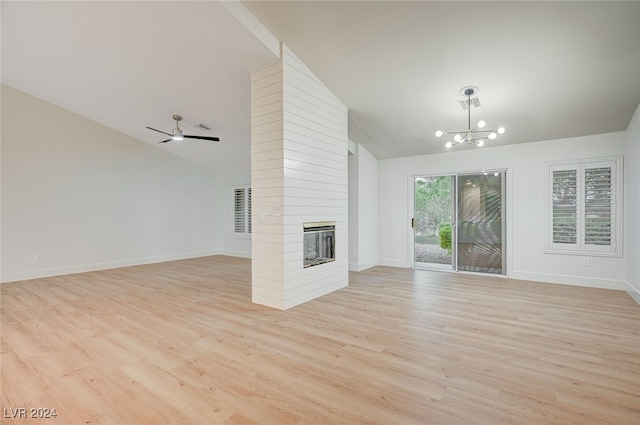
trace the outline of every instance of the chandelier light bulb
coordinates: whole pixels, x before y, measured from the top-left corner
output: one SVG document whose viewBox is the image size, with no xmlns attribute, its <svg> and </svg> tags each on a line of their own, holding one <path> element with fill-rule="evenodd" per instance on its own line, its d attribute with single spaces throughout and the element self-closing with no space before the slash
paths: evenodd
<svg viewBox="0 0 640 425">
<path fill-rule="evenodd" d="M 500 127 L 498 130 L 498 134 L 502 134 L 501 135 L 505 133 L 506 129 L 504 127 Z"/>
<path fill-rule="evenodd" d="M 452 142 L 448 141 L 445 145 L 446 148 L 449 149 L 453 146 Z"/>
<path fill-rule="evenodd" d="M 486 126 L 486 122 L 484 120 L 480 120 L 477 125 L 478 129 L 479 127 L 480 129 L 485 127 Z"/>
<path fill-rule="evenodd" d="M 477 146 L 479 147 L 482 147 L 484 144 L 484 140 L 480 140 L 477 142 Z"/>
<path fill-rule="evenodd" d="M 437 137 L 441 137 L 444 134 L 443 131 L 439 130 L 435 132 L 435 136 Z"/>
<path fill-rule="evenodd" d="M 462 140 L 462 137 L 458 134 L 457 133 L 454 137 L 454 141 L 459 142 L 463 141 Z"/>
<path fill-rule="evenodd" d="M 493 132 L 489 134 L 488 137 L 489 139 L 494 140 L 497 136 L 498 135 L 494 132 Z"/>
</svg>

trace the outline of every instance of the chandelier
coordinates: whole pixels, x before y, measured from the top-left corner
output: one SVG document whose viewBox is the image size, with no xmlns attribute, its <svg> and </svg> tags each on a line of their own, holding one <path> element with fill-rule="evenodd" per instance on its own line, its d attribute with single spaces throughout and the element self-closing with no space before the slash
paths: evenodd
<svg viewBox="0 0 640 425">
<path fill-rule="evenodd" d="M 478 87 L 471 86 L 461 88 L 460 93 L 467 97 L 467 100 L 461 102 L 463 108 L 468 110 L 468 125 L 467 130 L 450 132 L 444 132 L 440 130 L 436 131 L 435 136 L 438 137 L 445 135 L 454 134 L 453 141 L 448 141 L 445 145 L 448 149 L 458 144 L 472 143 L 481 148 L 487 140 L 494 140 L 497 136 L 505 133 L 505 128 L 501 127 L 496 130 L 482 130 L 486 125 L 485 120 L 480 120 L 474 128 L 471 127 L 471 106 L 480 107 L 479 101 L 477 97 L 473 99 L 471 97 L 479 91 Z"/>
</svg>

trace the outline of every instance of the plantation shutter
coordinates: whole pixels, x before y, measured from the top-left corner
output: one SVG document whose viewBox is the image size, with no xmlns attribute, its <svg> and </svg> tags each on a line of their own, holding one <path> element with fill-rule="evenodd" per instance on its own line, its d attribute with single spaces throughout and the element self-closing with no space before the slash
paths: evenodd
<svg viewBox="0 0 640 425">
<path fill-rule="evenodd" d="M 551 252 L 562 252 L 579 254 L 588 253 L 594 255 L 620 255 L 619 243 L 621 216 L 617 206 L 620 195 L 621 164 L 620 159 L 604 158 L 600 160 L 592 160 L 575 163 L 548 164 L 549 188 L 548 236 L 546 249 Z"/>
<path fill-rule="evenodd" d="M 243 234 L 248 236 L 252 232 L 251 219 L 251 188 L 247 186 L 248 187 L 238 187 L 234 189 L 234 232 L 237 234 Z"/>
<path fill-rule="evenodd" d="M 607 165 L 599 164 L 596 166 L 587 166 L 584 170 L 584 241 L 585 245 L 594 245 L 602 248 L 614 245 L 613 230 L 615 212 L 614 195 L 614 183 L 613 178 L 615 169 L 613 165 Z"/>
<path fill-rule="evenodd" d="M 235 213 L 234 228 L 235 233 L 245 233 L 246 231 L 246 203 L 245 188 L 236 188 L 234 191 L 235 206 L 234 209 Z"/>
<path fill-rule="evenodd" d="M 577 169 L 558 169 L 552 171 L 552 240 L 553 244 L 565 244 L 576 245 L 578 238 L 578 186 Z"/>
</svg>

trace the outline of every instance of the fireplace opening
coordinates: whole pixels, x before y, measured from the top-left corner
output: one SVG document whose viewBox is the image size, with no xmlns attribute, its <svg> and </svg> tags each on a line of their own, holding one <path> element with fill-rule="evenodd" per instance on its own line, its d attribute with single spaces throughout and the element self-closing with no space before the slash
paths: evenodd
<svg viewBox="0 0 640 425">
<path fill-rule="evenodd" d="M 304 242 L 303 246 L 304 252 L 304 268 L 314 266 L 325 263 L 330 262 L 335 260 L 335 222 L 308 222 L 303 224 L 304 234 Z"/>
</svg>

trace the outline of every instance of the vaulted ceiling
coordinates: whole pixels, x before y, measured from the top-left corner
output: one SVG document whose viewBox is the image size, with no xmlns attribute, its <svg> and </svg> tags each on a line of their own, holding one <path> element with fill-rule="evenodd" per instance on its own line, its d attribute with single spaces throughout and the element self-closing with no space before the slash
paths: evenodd
<svg viewBox="0 0 640 425">
<path fill-rule="evenodd" d="M 218 1 L 119 1 L 107 2 L 85 1 L 66 1 L 22 2 L 2 1 L 2 82 L 211 169 L 225 173 L 250 168 L 250 73 L 279 59 Z M 175 125 L 172 114 L 181 114 L 184 119 L 181 124 L 185 134 L 221 137 L 219 143 L 195 140 L 158 144 L 167 137 L 144 128 L 148 126 L 170 132 Z M 211 131 L 204 132 L 194 127 L 199 122 L 211 127 Z"/>
<path fill-rule="evenodd" d="M 349 108 L 349 136 L 380 159 L 446 151 L 443 140 L 434 136 L 435 130 L 465 130 L 468 114 L 461 108 L 459 90 L 466 85 L 478 85 L 481 107 L 472 109 L 472 123 L 482 117 L 490 127 L 506 126 L 507 132 L 486 147 L 625 130 L 640 98 L 640 2 L 585 1 L 548 2 L 424 1 L 260 1 L 243 3 L 272 34 L 289 46 Z M 2 2 L 2 82 L 217 171 L 226 172 L 249 168 L 250 110 L 250 73 L 278 60 L 271 50 L 229 12 L 229 8 L 217 1 L 71 2 Z M 220 144 L 200 142 L 156 144 L 163 136 L 145 129 L 145 125 L 171 131 L 173 113 L 183 114 L 185 134 L 220 136 Z M 192 125 L 201 122 L 213 129 L 204 133 Z"/>
</svg>

